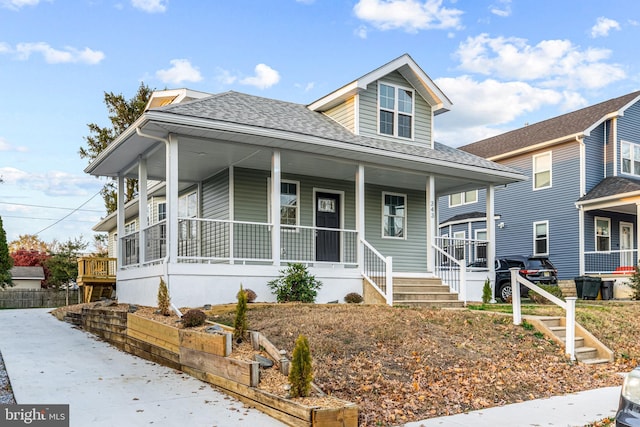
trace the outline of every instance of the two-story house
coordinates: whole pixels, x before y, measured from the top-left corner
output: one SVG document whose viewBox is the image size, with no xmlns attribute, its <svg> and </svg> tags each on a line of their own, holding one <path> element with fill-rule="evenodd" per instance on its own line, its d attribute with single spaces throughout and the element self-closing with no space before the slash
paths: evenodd
<svg viewBox="0 0 640 427">
<path fill-rule="evenodd" d="M 117 257 L 117 291 L 120 301 L 154 306 L 160 277 L 167 281 L 173 302 L 178 306 L 233 302 L 240 286 L 253 289 L 261 300 L 273 300 L 267 285 L 290 262 L 303 262 L 322 284 L 318 301 L 342 300 L 348 292 L 362 292 L 367 300 L 393 303 L 393 281 L 399 278 L 435 278 L 439 269 L 436 213 L 439 196 L 466 190 L 484 189 L 491 195 L 495 186 L 510 185 L 525 177 L 510 168 L 434 142 L 433 117 L 450 109 L 451 102 L 409 55 L 403 55 L 306 106 L 234 92 L 188 95 L 186 90 L 155 92 L 145 112 L 86 168 L 86 173 L 118 180 L 118 211 L 105 219 L 94 229 L 111 233 L 110 249 Z M 136 200 L 124 205 L 122 190 L 125 178 L 138 178 L 140 191 Z M 454 293 L 462 292 L 459 280 L 447 279 Z M 493 256 L 493 244 L 487 245 L 487 256 Z M 485 210 L 494 210 L 491 197 Z M 491 242 L 493 234 L 489 229 L 487 240 Z"/>
<path fill-rule="evenodd" d="M 559 279 L 569 280 L 579 275 L 604 275 L 627 272 L 638 263 L 637 245 L 640 240 L 640 231 L 637 220 L 640 213 L 640 91 L 629 94 L 461 147 L 463 151 L 477 155 L 520 171 L 530 179 L 496 188 L 495 197 L 496 252 L 498 256 L 519 255 L 547 255 L 557 268 Z M 483 190 L 470 190 L 441 198 L 439 234 L 461 238 L 484 238 L 486 227 Z"/>
</svg>

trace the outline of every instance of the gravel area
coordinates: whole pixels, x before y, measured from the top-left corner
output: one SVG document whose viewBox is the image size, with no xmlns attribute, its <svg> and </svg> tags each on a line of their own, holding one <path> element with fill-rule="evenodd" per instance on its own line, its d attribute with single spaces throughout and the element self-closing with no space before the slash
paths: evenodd
<svg viewBox="0 0 640 427">
<path fill-rule="evenodd" d="M 16 402 L 12 390 L 10 382 L 2 357 L 0 352 L 0 404 L 15 404 Z"/>
</svg>

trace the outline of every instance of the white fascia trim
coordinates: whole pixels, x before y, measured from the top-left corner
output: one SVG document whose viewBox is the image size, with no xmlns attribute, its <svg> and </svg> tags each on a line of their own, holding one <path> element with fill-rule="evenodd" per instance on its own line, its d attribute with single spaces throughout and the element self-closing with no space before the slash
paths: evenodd
<svg viewBox="0 0 640 427">
<path fill-rule="evenodd" d="M 635 192 L 624 193 L 591 200 L 581 201 L 576 202 L 575 205 L 578 208 L 582 207 L 585 211 L 590 210 L 599 209 L 609 207 L 622 205 L 631 203 L 631 201 L 627 202 L 622 201 L 621 199 L 626 199 L 640 197 L 640 191 L 633 191 Z"/>
<path fill-rule="evenodd" d="M 494 162 L 517 155 L 539 150 L 554 145 L 561 143 L 574 141 L 580 141 L 585 135 L 581 132 L 574 134 L 565 136 L 526 147 L 497 155 L 495 156 L 489 157 L 486 159 Z"/>
<path fill-rule="evenodd" d="M 356 80 L 337 90 L 326 96 L 315 101 L 307 106 L 311 111 L 324 111 L 328 109 L 337 104 L 340 99 L 350 96 L 354 94 L 358 93 L 358 91 L 366 88 L 366 84 L 363 88 L 359 83 L 360 82 Z"/>
<path fill-rule="evenodd" d="M 486 221 L 486 217 L 478 217 L 476 218 L 470 218 L 461 220 L 453 221 L 449 221 L 439 224 L 438 227 L 441 228 L 447 227 L 449 226 L 462 224 L 476 222 L 484 222 Z M 494 216 L 494 220 L 496 221 L 501 219 L 501 215 L 495 214 Z"/>
<path fill-rule="evenodd" d="M 590 133 L 597 127 L 608 120 L 612 119 L 616 117 L 623 116 L 624 114 L 623 110 L 618 110 L 620 111 L 610 113 L 604 116 L 589 127 L 584 131 L 584 135 L 586 136 L 590 136 Z"/>
<path fill-rule="evenodd" d="M 455 163 L 449 161 L 417 157 L 411 154 L 397 153 L 369 147 L 296 133 L 227 122 L 213 121 L 209 119 L 194 118 L 185 116 L 170 115 L 160 112 L 152 111 L 145 114 L 145 118 L 150 121 L 163 122 L 175 125 L 180 125 L 239 134 L 244 134 L 280 140 L 291 141 L 312 145 L 339 149 L 349 151 L 380 156 L 383 152 L 385 157 L 427 165 L 440 166 L 463 170 L 520 181 L 526 180 L 525 176 L 519 173 L 501 171 L 470 165 Z M 267 146 L 277 148 L 276 144 Z M 108 148 L 116 142 L 115 140 Z"/>
</svg>

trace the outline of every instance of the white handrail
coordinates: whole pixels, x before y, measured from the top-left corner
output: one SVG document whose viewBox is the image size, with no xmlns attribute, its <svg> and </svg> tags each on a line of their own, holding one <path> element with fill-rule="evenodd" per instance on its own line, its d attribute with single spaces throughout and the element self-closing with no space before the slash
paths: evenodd
<svg viewBox="0 0 640 427">
<path fill-rule="evenodd" d="M 385 264 L 385 293 L 378 285 L 367 273 L 364 269 L 364 260 L 362 260 L 361 271 L 362 277 L 370 283 L 378 293 L 384 296 L 388 305 L 393 306 L 393 264 L 392 257 L 385 257 L 364 239 L 360 239 L 360 242 L 374 254 L 378 258 Z"/>
<path fill-rule="evenodd" d="M 513 321 L 514 325 L 520 325 L 522 321 L 520 294 L 520 283 L 532 290 L 548 299 L 565 310 L 566 314 L 565 329 L 566 327 L 565 338 L 565 352 L 569 355 L 571 360 L 575 360 L 575 309 L 576 297 L 566 297 L 566 301 L 564 301 L 541 288 L 520 275 L 517 267 L 510 268 L 511 276 L 512 301 L 513 309 Z"/>
</svg>

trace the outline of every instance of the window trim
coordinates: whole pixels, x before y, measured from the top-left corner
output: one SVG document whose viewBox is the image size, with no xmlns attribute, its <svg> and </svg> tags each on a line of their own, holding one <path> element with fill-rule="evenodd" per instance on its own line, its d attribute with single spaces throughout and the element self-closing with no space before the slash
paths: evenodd
<svg viewBox="0 0 640 427">
<path fill-rule="evenodd" d="M 553 173 L 552 172 L 553 167 L 552 164 L 553 159 L 552 156 L 552 151 L 545 151 L 547 152 L 540 153 L 532 156 L 532 187 L 533 191 L 536 191 L 545 189 L 552 188 L 552 183 L 553 179 L 552 178 Z M 538 158 L 544 157 L 545 156 L 549 156 L 549 166 L 548 170 L 549 174 L 549 184 L 546 186 L 536 187 L 536 175 L 539 173 L 546 172 L 548 169 L 538 171 L 536 167 Z"/>
<path fill-rule="evenodd" d="M 464 192 L 454 193 L 449 195 L 449 207 L 457 207 L 470 204 L 478 203 L 478 190 L 476 189 L 477 190 L 462 191 Z M 461 203 L 457 204 L 452 204 L 451 201 L 451 196 L 454 194 L 460 194 L 461 196 Z M 467 203 L 467 199 L 466 194 L 469 193 L 473 193 L 471 192 L 475 193 L 475 200 Z"/>
<path fill-rule="evenodd" d="M 635 160 L 634 154 L 635 150 L 633 149 L 636 147 L 640 147 L 640 144 L 639 144 L 625 140 L 620 140 L 620 172 L 623 174 L 638 177 L 640 176 L 640 174 L 634 173 L 634 164 L 636 161 L 640 162 L 640 159 Z M 625 157 L 623 157 L 623 146 L 629 145 L 629 151 L 630 155 L 629 159 L 630 163 L 630 171 L 625 173 L 624 168 L 624 163 Z"/>
<path fill-rule="evenodd" d="M 196 238 L 198 233 L 197 234 L 198 221 L 191 221 L 191 227 L 187 227 L 185 223 L 180 222 L 181 218 L 191 219 L 192 218 L 199 218 L 199 196 L 197 188 L 196 190 L 186 192 L 178 196 L 178 213 L 179 235 L 179 240 L 190 240 Z M 195 213 L 189 213 L 189 199 L 191 196 L 195 197 Z M 184 199 L 186 204 L 185 207 L 186 211 L 184 215 L 180 215 L 180 201 Z"/>
<path fill-rule="evenodd" d="M 300 192 L 301 190 L 300 181 L 284 179 L 280 179 L 280 184 L 284 183 L 291 184 L 296 184 L 296 196 L 297 200 L 296 215 L 296 225 L 289 225 L 280 223 L 281 229 L 282 231 L 295 232 L 299 231 L 299 228 L 294 229 L 291 227 L 300 227 L 300 213 L 301 205 Z M 267 220 L 271 225 L 272 221 L 272 214 L 271 210 L 272 204 L 272 193 L 271 189 L 272 183 L 271 177 L 267 177 L 267 192 L 268 196 L 267 211 Z M 279 206 L 282 207 L 281 203 Z M 279 216 L 280 220 L 282 218 Z M 281 197 L 281 190 L 280 195 Z"/>
<path fill-rule="evenodd" d="M 595 216 L 594 219 L 594 248 L 596 252 L 609 252 L 611 249 L 611 218 Z M 608 239 L 608 249 L 604 250 L 598 250 L 598 237 L 599 237 L 597 224 L 599 220 L 606 221 L 607 223 L 608 235 L 606 236 Z"/>
<path fill-rule="evenodd" d="M 403 240 L 407 240 L 408 211 L 408 199 L 406 194 L 384 191 L 383 190 L 381 200 L 381 238 L 384 239 Z M 404 199 L 404 205 L 403 226 L 403 237 L 390 236 L 385 235 L 385 199 L 387 195 L 403 197 Z"/>
<path fill-rule="evenodd" d="M 533 250 L 532 252 L 534 256 L 549 256 L 550 237 L 550 233 L 549 222 L 547 219 L 542 221 L 537 221 L 533 222 L 533 228 L 532 232 L 533 242 Z M 544 240 L 546 241 L 545 247 L 547 251 L 538 253 L 537 250 L 537 245 L 536 245 L 538 241 L 543 239 L 538 239 L 536 232 L 536 226 L 544 223 L 546 230 L 546 234 Z"/>
<path fill-rule="evenodd" d="M 412 88 L 385 81 L 378 81 L 377 90 L 377 108 L 376 112 L 377 134 L 386 137 L 393 137 L 409 141 L 415 141 L 415 125 L 416 111 L 415 90 Z M 387 108 L 382 108 L 380 101 L 381 94 L 380 87 L 382 85 L 392 87 L 394 90 L 394 106 L 393 111 Z M 398 97 L 399 90 L 404 90 L 412 93 L 412 112 L 410 113 L 400 112 L 398 108 L 399 96 Z M 382 133 L 380 123 L 380 111 L 392 112 L 394 117 L 393 128 L 393 133 L 391 134 Z M 411 117 L 411 136 L 409 137 L 399 136 L 398 131 L 399 123 L 398 116 L 403 115 Z"/>
</svg>

